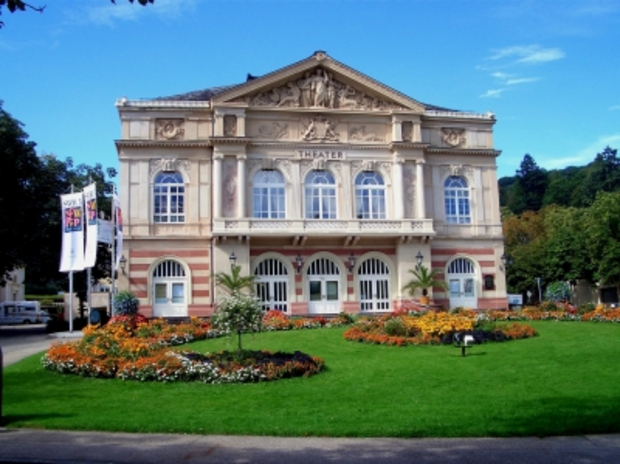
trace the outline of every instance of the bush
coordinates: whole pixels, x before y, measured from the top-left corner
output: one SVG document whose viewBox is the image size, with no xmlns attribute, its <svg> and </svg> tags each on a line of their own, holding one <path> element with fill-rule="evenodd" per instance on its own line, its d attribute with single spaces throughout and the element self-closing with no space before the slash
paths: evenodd
<svg viewBox="0 0 620 464">
<path fill-rule="evenodd" d="M 139 305 L 139 301 L 134 294 L 128 291 L 121 291 L 115 295 L 113 301 L 112 305 L 114 310 L 114 315 L 127 316 L 134 316 L 138 314 Z"/>
<path fill-rule="evenodd" d="M 255 297 L 239 292 L 235 292 L 231 295 L 222 297 L 218 303 L 217 309 L 211 320 L 213 326 L 223 334 L 231 334 L 236 333 L 238 336 L 238 350 L 242 351 L 241 335 L 244 333 L 257 332 L 261 330 L 263 321 L 263 315 L 261 302 Z"/>
<path fill-rule="evenodd" d="M 544 299 L 555 302 L 568 301 L 570 300 L 571 294 L 570 287 L 567 282 L 561 281 L 557 281 L 548 285 L 547 289 L 545 291 L 544 295 Z"/>
</svg>

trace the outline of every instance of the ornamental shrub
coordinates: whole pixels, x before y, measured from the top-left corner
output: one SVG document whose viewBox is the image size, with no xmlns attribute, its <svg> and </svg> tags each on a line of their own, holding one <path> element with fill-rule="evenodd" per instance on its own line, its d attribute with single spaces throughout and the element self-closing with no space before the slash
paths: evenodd
<svg viewBox="0 0 620 464">
<path fill-rule="evenodd" d="M 258 332 L 262 329 L 263 318 L 262 305 L 258 298 L 239 292 L 233 292 L 233 294 L 224 296 L 219 300 L 217 309 L 211 320 L 212 325 L 223 334 L 231 334 L 236 333 L 238 337 L 238 348 L 240 352 L 242 348 L 241 334 L 245 333 Z"/>
<path fill-rule="evenodd" d="M 128 291 L 121 291 L 114 296 L 112 307 L 113 305 L 114 315 L 123 316 L 134 316 L 138 314 L 139 305 L 139 301 L 134 294 Z"/>
</svg>

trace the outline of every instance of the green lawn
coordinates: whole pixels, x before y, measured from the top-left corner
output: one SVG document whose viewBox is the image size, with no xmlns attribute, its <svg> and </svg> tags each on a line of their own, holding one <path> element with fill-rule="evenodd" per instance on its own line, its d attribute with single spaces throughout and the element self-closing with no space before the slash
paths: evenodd
<svg viewBox="0 0 620 464">
<path fill-rule="evenodd" d="M 378 346 L 347 342 L 342 338 L 343 328 L 267 333 L 244 336 L 244 348 L 292 351 L 298 349 L 326 360 L 327 371 L 313 377 L 256 384 L 210 385 L 195 383 L 166 384 L 80 378 L 43 371 L 37 355 L 4 370 L 4 423 L 10 427 L 141 432 L 167 432 L 213 434 L 423 437 L 554 435 L 620 432 L 620 325 L 606 323 L 532 322 L 541 335 L 531 339 L 475 346 L 464 359 L 453 346 L 394 347 Z M 227 338 L 197 342 L 188 346 L 195 351 L 214 351 L 236 347 Z"/>
</svg>

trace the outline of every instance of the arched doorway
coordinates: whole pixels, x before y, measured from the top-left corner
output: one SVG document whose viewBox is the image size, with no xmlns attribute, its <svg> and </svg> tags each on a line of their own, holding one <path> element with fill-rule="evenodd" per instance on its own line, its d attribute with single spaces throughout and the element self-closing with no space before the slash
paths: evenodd
<svg viewBox="0 0 620 464">
<path fill-rule="evenodd" d="M 448 279 L 450 302 L 450 307 L 477 308 L 475 269 L 472 261 L 466 258 L 457 258 L 452 261 L 448 267 L 447 275 Z"/>
<path fill-rule="evenodd" d="M 390 310 L 390 272 L 388 267 L 385 262 L 377 258 L 371 258 L 362 262 L 358 269 L 358 275 L 360 298 L 360 308 L 361 312 L 386 311 Z"/>
<path fill-rule="evenodd" d="M 270 258 L 259 263 L 254 270 L 254 276 L 256 276 L 256 293 L 261 302 L 264 311 L 271 310 L 276 310 L 288 312 L 288 271 L 285 265 L 279 259 Z"/>
<path fill-rule="evenodd" d="M 309 265 L 307 270 L 308 300 L 308 312 L 311 314 L 337 314 L 340 310 L 340 271 L 337 265 L 331 260 L 327 258 L 317 258 Z"/>
<path fill-rule="evenodd" d="M 152 275 L 153 295 L 153 317 L 184 317 L 188 315 L 187 306 L 187 279 L 184 267 L 179 262 L 172 260 L 166 260 L 159 263 L 155 268 Z"/>
</svg>

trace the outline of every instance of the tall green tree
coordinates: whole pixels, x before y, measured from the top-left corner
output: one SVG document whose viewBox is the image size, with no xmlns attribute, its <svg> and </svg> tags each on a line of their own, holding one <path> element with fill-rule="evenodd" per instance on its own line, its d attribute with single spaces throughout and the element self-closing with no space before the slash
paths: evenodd
<svg viewBox="0 0 620 464">
<path fill-rule="evenodd" d="M 2 166 L 0 170 L 0 242 L 0 283 L 4 285 L 7 272 L 25 265 L 30 257 L 36 254 L 36 244 L 32 239 L 33 233 L 37 231 L 39 209 L 36 201 L 37 197 L 37 188 L 36 181 L 41 171 L 41 163 L 35 151 L 36 144 L 28 139 L 28 135 L 23 129 L 23 124 L 14 118 L 4 109 L 0 100 L 0 156 L 2 160 Z"/>
<path fill-rule="evenodd" d="M 583 204 L 586 206 L 593 204 L 599 191 L 611 192 L 620 190 L 620 158 L 617 157 L 617 150 L 607 146 L 602 152 L 597 154 L 593 162 L 587 168 L 587 174 L 584 182 L 583 193 Z"/>
<path fill-rule="evenodd" d="M 591 257 L 593 262 L 593 280 L 604 285 L 617 285 L 620 281 L 620 192 L 599 192 L 593 204 L 587 211 L 583 225 L 585 229 L 585 244 L 588 253 Z"/>
<path fill-rule="evenodd" d="M 507 205 L 515 214 L 519 214 L 525 211 L 538 211 L 542 206 L 544 197 L 548 182 L 548 175 L 546 171 L 538 166 L 534 159 L 531 155 L 526 154 L 521 163 L 520 168 L 516 173 L 516 180 L 514 185 L 507 197 Z"/>
</svg>

